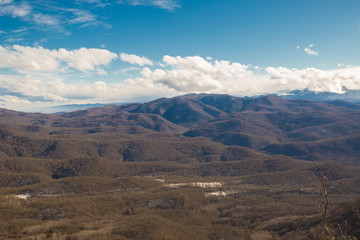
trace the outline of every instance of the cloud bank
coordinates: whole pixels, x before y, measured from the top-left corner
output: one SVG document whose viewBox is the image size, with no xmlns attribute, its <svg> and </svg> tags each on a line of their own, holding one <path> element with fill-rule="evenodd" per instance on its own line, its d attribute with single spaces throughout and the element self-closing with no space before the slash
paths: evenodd
<svg viewBox="0 0 360 240">
<path fill-rule="evenodd" d="M 11 47 L 0 46 L 0 103 L 5 107 L 22 110 L 30 110 L 36 106 L 81 103 L 94 103 L 129 102 L 154 99 L 160 97 L 169 97 L 189 93 L 223 93 L 241 96 L 250 96 L 298 90 L 307 88 L 312 91 L 321 92 L 344 93 L 345 89 L 354 90 L 360 90 L 360 67 L 339 68 L 332 70 L 323 70 L 315 68 L 307 68 L 301 69 L 281 67 L 259 67 L 223 60 L 214 60 L 210 57 L 190 56 L 186 57 L 165 55 L 159 63 L 155 63 L 144 57 L 125 53 L 117 54 L 105 49 L 93 49 L 83 48 L 70 50 L 64 49 L 48 49 L 41 47 L 32 47 L 15 45 Z M 125 70 L 112 66 L 122 61 L 141 66 L 132 68 L 130 76 Z M 81 79 L 92 78 L 86 81 L 77 79 L 81 75 Z"/>
</svg>

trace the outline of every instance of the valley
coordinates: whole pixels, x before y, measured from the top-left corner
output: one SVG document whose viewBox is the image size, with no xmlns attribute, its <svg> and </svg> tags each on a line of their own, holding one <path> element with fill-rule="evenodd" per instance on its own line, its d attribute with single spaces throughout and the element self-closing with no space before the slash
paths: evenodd
<svg viewBox="0 0 360 240">
<path fill-rule="evenodd" d="M 309 100 L 287 99 L 272 95 L 255 98 L 241 98 L 228 95 L 212 94 L 189 94 L 172 98 L 164 98 L 141 104 L 108 105 L 67 113 L 47 114 L 18 112 L 4 109 L 0 109 L 0 239 L 163 239 L 249 239 L 253 240 L 282 239 L 319 239 L 323 236 L 322 217 L 316 206 L 324 200 L 318 185 L 320 178 L 326 176 L 330 200 L 328 220 L 335 235 L 345 234 L 360 238 L 358 211 L 360 191 L 360 104 L 340 104 L 336 102 L 321 103 Z"/>
</svg>

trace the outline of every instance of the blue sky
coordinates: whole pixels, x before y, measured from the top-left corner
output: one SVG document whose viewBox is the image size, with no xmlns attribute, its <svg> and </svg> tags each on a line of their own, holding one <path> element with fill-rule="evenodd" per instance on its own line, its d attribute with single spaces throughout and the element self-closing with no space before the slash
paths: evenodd
<svg viewBox="0 0 360 240">
<path fill-rule="evenodd" d="M 32 111 L 49 106 L 66 104 L 127 102 L 132 101 L 142 101 L 194 92 L 223 93 L 244 96 L 282 92 L 306 88 L 319 92 L 324 91 L 342 93 L 347 89 L 360 90 L 360 69 L 359 65 L 360 47 L 360 0 L 305 0 L 299 1 L 279 0 L 97 0 L 54 1 L 50 0 L 0 0 L 0 106 L 13 109 Z"/>
</svg>

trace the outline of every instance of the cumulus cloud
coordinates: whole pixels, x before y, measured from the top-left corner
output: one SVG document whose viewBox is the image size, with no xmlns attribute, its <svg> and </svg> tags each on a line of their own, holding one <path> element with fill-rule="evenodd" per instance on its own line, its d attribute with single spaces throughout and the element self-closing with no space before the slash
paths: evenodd
<svg viewBox="0 0 360 240">
<path fill-rule="evenodd" d="M 165 55 L 160 63 L 154 67 L 136 67 L 120 70 L 116 72 L 110 71 L 112 83 L 98 79 L 93 82 L 85 82 L 77 80 L 76 75 L 66 73 L 71 69 L 75 69 L 80 72 L 101 72 L 101 66 L 108 64 L 111 60 L 119 59 L 117 55 L 103 49 L 88 49 L 84 48 L 70 51 L 65 49 L 50 50 L 39 47 L 35 48 L 19 46 L 8 48 L 0 47 L 0 67 L 18 70 L 21 74 L 13 75 L 0 75 L 0 102 L 7 107 L 28 106 L 24 102 L 40 104 L 45 102 L 50 104 L 90 103 L 103 102 L 101 103 L 147 100 L 159 97 L 166 97 L 190 93 L 223 93 L 244 96 L 250 96 L 303 89 L 307 88 L 312 91 L 323 92 L 343 93 L 347 90 L 360 90 L 360 67 L 349 67 L 331 70 L 323 70 L 315 68 L 307 68 L 301 69 L 281 67 L 267 67 L 263 68 L 222 60 L 215 60 L 209 61 L 199 56 L 190 56 L 186 57 Z M 114 82 L 114 79 L 122 79 L 119 75 L 130 77 L 124 81 Z M 64 74 L 58 74 L 58 78 L 51 78 L 53 72 L 64 72 Z"/>
<path fill-rule="evenodd" d="M 304 48 L 305 53 L 310 56 L 319 56 L 319 52 L 315 51 L 312 49 L 315 45 L 313 44 L 309 44 L 308 47 Z"/>
<path fill-rule="evenodd" d="M 120 59 L 125 62 L 127 62 L 134 65 L 141 65 L 139 66 L 151 65 L 152 67 L 153 63 L 150 59 L 149 59 L 145 57 L 141 57 L 136 55 L 131 54 L 121 53 L 120 55 Z"/>
<path fill-rule="evenodd" d="M 297 69 L 293 68 L 277 67 L 266 67 L 263 71 L 257 67 L 252 67 L 244 64 L 216 60 L 210 63 L 203 58 L 198 56 L 187 57 L 171 56 L 163 56 L 163 63 L 164 67 L 156 69 L 144 68 L 141 71 L 141 77 L 127 80 L 128 82 L 141 84 L 150 83 L 154 85 L 163 86 L 181 93 L 197 92 L 218 93 L 225 93 L 248 96 L 261 94 L 274 93 L 281 91 L 288 91 L 307 88 L 316 92 L 325 92 L 344 93 L 344 89 L 360 89 L 360 68 L 349 68 L 326 71 L 314 68 Z"/>
<path fill-rule="evenodd" d="M 81 48 L 81 49 L 70 51 L 63 49 L 58 50 L 58 53 L 60 53 L 59 59 L 65 62 L 67 62 L 68 66 L 84 72 L 89 71 L 97 70 L 99 66 L 108 64 L 118 56 L 116 54 L 104 49 L 93 49 Z"/>
<path fill-rule="evenodd" d="M 16 45 L 9 47 L 4 47 L 0 45 L 0 68 L 8 68 L 16 70 L 20 72 L 30 71 L 31 72 L 66 72 L 71 69 L 75 69 L 83 72 L 96 71 L 103 74 L 104 70 L 100 67 L 109 64 L 112 60 L 116 58 L 118 54 L 116 54 L 104 49 L 93 49 L 83 48 L 75 50 L 68 50 L 64 49 L 52 50 L 46 49 L 42 47 L 32 47 Z"/>
<path fill-rule="evenodd" d="M 273 90 L 291 90 L 308 88 L 309 90 L 317 92 L 323 92 L 344 93 L 344 88 L 354 90 L 360 90 L 360 67 L 354 68 L 341 69 L 333 70 L 326 71 L 314 68 L 298 69 L 290 69 L 282 67 L 275 68 L 273 67 L 267 67 L 266 70 L 267 74 L 277 87 Z"/>
<path fill-rule="evenodd" d="M 163 58 L 163 68 L 152 70 L 149 68 L 143 68 L 141 72 L 140 71 L 142 77 L 131 81 L 145 82 L 146 81 L 172 89 L 179 92 L 209 92 L 222 91 L 226 90 L 224 83 L 230 81 L 234 81 L 240 79 L 245 79 L 251 76 L 252 72 L 248 70 L 248 66 L 237 63 L 233 63 L 228 61 L 219 61 L 217 60 L 211 63 L 199 56 L 185 57 L 176 56 L 176 57 L 165 55 Z"/>
</svg>

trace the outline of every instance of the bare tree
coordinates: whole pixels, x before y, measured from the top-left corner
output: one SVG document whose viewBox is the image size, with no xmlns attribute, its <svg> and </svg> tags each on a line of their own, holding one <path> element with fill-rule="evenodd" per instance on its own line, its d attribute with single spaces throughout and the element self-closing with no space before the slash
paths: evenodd
<svg viewBox="0 0 360 240">
<path fill-rule="evenodd" d="M 323 173 L 317 176 L 316 187 L 319 196 L 318 200 L 316 204 L 316 208 L 322 216 L 322 228 L 323 232 L 321 240 L 357 240 L 357 238 L 349 235 L 343 231 L 343 227 L 338 223 L 336 228 L 329 225 L 329 209 L 331 202 L 330 198 L 330 194 L 340 187 L 342 183 L 341 181 L 335 185 L 331 184 L 327 175 Z M 354 206 L 354 213 L 360 218 L 360 214 L 358 208 Z"/>
<path fill-rule="evenodd" d="M 330 189 L 328 177 L 322 174 L 317 177 L 316 187 L 319 195 L 319 200 L 317 201 L 316 208 L 322 216 L 323 229 L 324 233 L 322 239 L 327 240 L 336 240 L 335 233 L 329 226 L 328 223 L 329 210 L 329 206 L 331 202 L 329 198 L 329 191 Z"/>
</svg>

